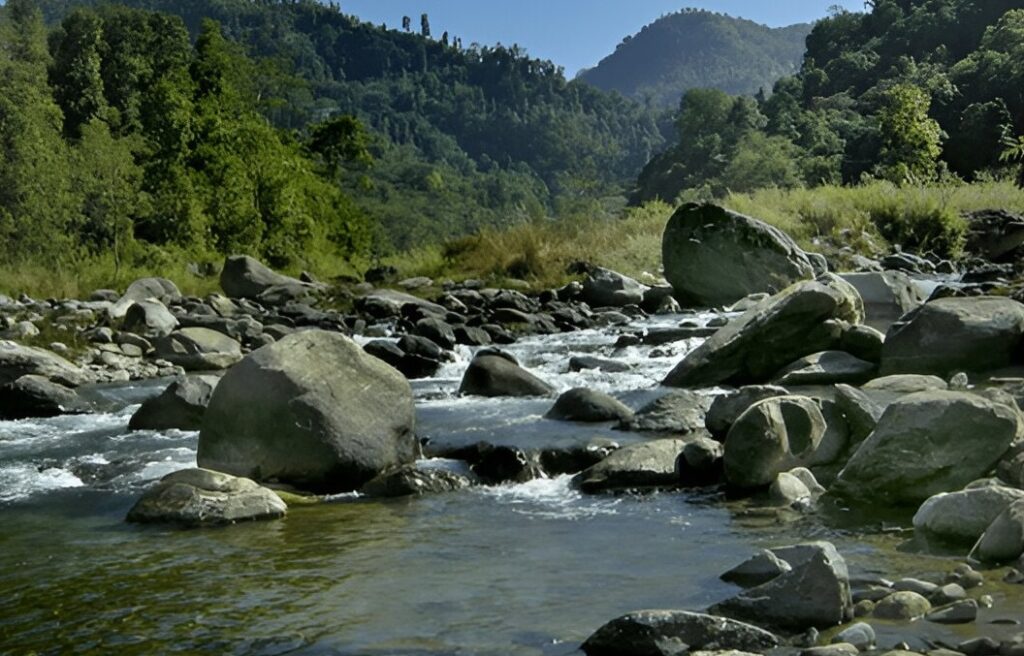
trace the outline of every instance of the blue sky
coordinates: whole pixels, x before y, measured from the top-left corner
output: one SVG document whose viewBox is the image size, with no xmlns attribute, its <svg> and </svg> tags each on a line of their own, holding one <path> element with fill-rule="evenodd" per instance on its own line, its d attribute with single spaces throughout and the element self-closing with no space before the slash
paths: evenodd
<svg viewBox="0 0 1024 656">
<path fill-rule="evenodd" d="M 339 0 L 343 11 L 377 24 L 386 23 L 390 27 L 400 27 L 403 14 L 412 17 L 414 30 L 419 30 L 419 18 L 422 13 L 429 14 L 432 32 L 438 38 L 446 29 L 451 35 L 461 37 L 465 46 L 473 42 L 492 45 L 499 42 L 506 45 L 519 44 L 533 56 L 551 60 L 563 67 L 570 78 L 581 68 L 593 66 L 603 57 L 611 53 L 624 36 L 634 33 L 660 16 L 690 6 L 726 13 L 774 26 L 813 21 L 826 15 L 830 6 L 839 5 L 853 11 L 863 11 L 863 0 L 642 0 Z"/>
</svg>

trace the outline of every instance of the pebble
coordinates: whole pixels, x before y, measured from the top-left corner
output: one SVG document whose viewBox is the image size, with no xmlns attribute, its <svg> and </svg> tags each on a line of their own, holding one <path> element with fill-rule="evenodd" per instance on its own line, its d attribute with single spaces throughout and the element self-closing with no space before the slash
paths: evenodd
<svg viewBox="0 0 1024 656">
<path fill-rule="evenodd" d="M 976 621 L 978 613 L 978 603 L 972 599 L 964 599 L 935 609 L 926 615 L 925 619 L 930 622 L 944 624 L 959 624 L 970 623 Z"/>
</svg>

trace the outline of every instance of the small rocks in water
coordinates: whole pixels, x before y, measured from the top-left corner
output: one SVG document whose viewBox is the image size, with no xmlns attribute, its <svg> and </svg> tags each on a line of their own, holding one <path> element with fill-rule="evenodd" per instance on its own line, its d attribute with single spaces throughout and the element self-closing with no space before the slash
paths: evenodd
<svg viewBox="0 0 1024 656">
<path fill-rule="evenodd" d="M 628 421 L 633 415 L 633 411 L 627 406 L 607 393 L 584 388 L 575 388 L 561 394 L 552 408 L 546 413 L 545 417 L 554 420 L 583 422 Z"/>
<path fill-rule="evenodd" d="M 881 619 L 910 621 L 922 617 L 931 610 L 931 604 L 927 599 L 918 593 L 907 591 L 900 591 L 891 594 L 876 603 L 873 613 L 874 617 Z"/>
<path fill-rule="evenodd" d="M 378 498 L 388 498 L 440 493 L 453 491 L 468 487 L 471 483 L 467 477 L 454 472 L 441 469 L 420 469 L 414 463 L 383 472 L 363 485 L 360 491 L 367 496 Z"/>
<path fill-rule="evenodd" d="M 853 645 L 858 651 L 865 651 L 875 646 L 876 634 L 872 626 L 864 622 L 858 622 L 844 629 L 834 636 L 832 640 L 833 643 L 845 643 Z"/>
<path fill-rule="evenodd" d="M 752 587 L 766 583 L 787 572 L 791 571 L 792 567 L 769 550 L 760 550 L 757 554 L 720 576 L 723 581 L 734 583 L 743 587 Z"/>
<path fill-rule="evenodd" d="M 553 387 L 524 369 L 504 358 L 496 355 L 478 355 L 471 362 L 464 375 L 459 388 L 458 394 L 490 397 L 511 396 L 547 396 L 555 392 Z"/>
<path fill-rule="evenodd" d="M 964 599 L 934 609 L 925 615 L 925 619 L 930 622 L 944 624 L 961 624 L 974 622 L 977 618 L 978 612 L 978 603 L 972 599 Z"/>
<path fill-rule="evenodd" d="M 619 373 L 626 372 L 631 370 L 631 366 L 626 363 L 614 360 L 606 359 L 590 356 L 573 356 L 569 362 L 569 371 L 576 372 L 587 370 L 596 370 L 611 373 Z"/>
<path fill-rule="evenodd" d="M 287 512 L 286 504 L 272 491 L 257 484 L 251 480 L 204 469 L 187 469 L 167 475 L 145 493 L 128 513 L 127 521 L 142 523 L 173 523 L 192 526 L 227 524 L 241 521 L 280 518 Z"/>
<path fill-rule="evenodd" d="M 496 446 L 484 443 L 479 446 L 479 454 L 472 466 L 472 471 L 485 482 L 491 484 L 498 484 L 506 482 L 526 482 L 542 476 L 539 465 L 531 456 L 520 449 L 513 447 L 500 445 Z"/>
<path fill-rule="evenodd" d="M 630 613 L 605 624 L 586 640 L 581 647 L 587 656 L 678 656 L 684 652 L 738 650 L 761 653 L 780 644 L 778 637 L 758 627 L 733 620 L 695 612 L 668 610 L 649 610 Z"/>
<path fill-rule="evenodd" d="M 613 490 L 636 489 L 647 489 L 661 487 L 676 487 L 679 483 L 676 463 L 685 446 L 685 441 L 678 439 L 661 439 L 627 446 L 613 452 L 600 462 L 577 475 L 572 482 L 576 488 L 586 493 L 598 493 Z"/>
</svg>

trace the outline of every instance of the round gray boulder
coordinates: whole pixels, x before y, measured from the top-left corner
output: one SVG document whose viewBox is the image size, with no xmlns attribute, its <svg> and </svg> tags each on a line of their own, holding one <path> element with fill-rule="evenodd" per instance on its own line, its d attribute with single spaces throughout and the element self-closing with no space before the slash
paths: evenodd
<svg viewBox="0 0 1024 656">
<path fill-rule="evenodd" d="M 214 390 L 220 379 L 214 376 L 191 376 L 174 381 L 159 395 L 145 401 L 129 420 L 129 430 L 163 430 L 174 429 L 186 431 L 200 431 L 204 414 Z"/>
<path fill-rule="evenodd" d="M 554 388 L 534 375 L 507 359 L 497 355 L 478 355 L 470 363 L 462 379 L 458 393 L 464 395 L 492 397 L 511 396 L 515 397 L 534 396 L 549 396 L 554 392 Z"/>
<path fill-rule="evenodd" d="M 607 623 L 587 639 L 581 647 L 587 656 L 678 656 L 685 653 L 701 651 L 738 650 L 748 652 L 762 653 L 780 644 L 779 638 L 763 629 L 738 621 L 700 613 L 675 610 L 646 610 L 633 612 Z"/>
<path fill-rule="evenodd" d="M 916 529 L 935 536 L 955 541 L 973 542 L 982 536 L 991 523 L 1008 507 L 1015 502 L 1024 498 L 1024 491 L 1000 485 L 986 485 L 949 493 L 941 493 L 931 497 L 924 502 L 913 518 L 913 524 Z"/>
<path fill-rule="evenodd" d="M 753 405 L 736 420 L 725 439 L 724 463 L 726 480 L 732 485 L 742 488 L 756 488 L 770 485 L 779 474 L 804 464 L 813 456 L 826 433 L 826 423 L 819 407 L 812 399 L 795 396 L 786 396 L 765 399 Z"/>
<path fill-rule="evenodd" d="M 606 393 L 585 388 L 573 388 L 560 395 L 554 405 L 544 417 L 550 419 L 564 421 L 589 422 L 603 422 L 617 420 L 625 420 L 633 416 L 633 411 L 619 400 Z"/>
<path fill-rule="evenodd" d="M 239 342 L 221 332 L 201 327 L 190 327 L 180 329 L 156 340 L 154 344 L 157 356 L 183 368 L 188 371 L 208 371 L 226 369 L 242 359 L 241 346 Z"/>
<path fill-rule="evenodd" d="M 167 475 L 145 493 L 128 513 L 127 518 L 128 522 L 147 523 L 169 523 L 192 526 L 219 525 L 251 520 L 273 519 L 285 516 L 287 509 L 286 504 L 272 491 L 257 484 L 251 480 L 204 469 L 187 469 Z"/>
</svg>

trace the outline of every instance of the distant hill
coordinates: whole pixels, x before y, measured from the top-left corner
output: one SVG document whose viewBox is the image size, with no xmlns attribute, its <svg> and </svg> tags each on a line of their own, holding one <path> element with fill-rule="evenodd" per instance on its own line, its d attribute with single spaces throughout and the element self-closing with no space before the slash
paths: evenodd
<svg viewBox="0 0 1024 656">
<path fill-rule="evenodd" d="M 805 39 L 813 27 L 808 23 L 781 28 L 771 28 L 754 22 L 704 10 L 686 9 L 663 17 L 645 27 L 636 35 L 625 39 L 614 52 L 596 66 L 581 73 L 579 78 L 604 90 L 616 90 L 627 96 L 642 100 L 648 97 L 655 105 L 675 107 L 686 90 L 693 88 L 715 88 L 731 94 L 754 94 L 761 88 L 770 89 L 777 79 L 798 72 L 805 47 Z"/>
</svg>

